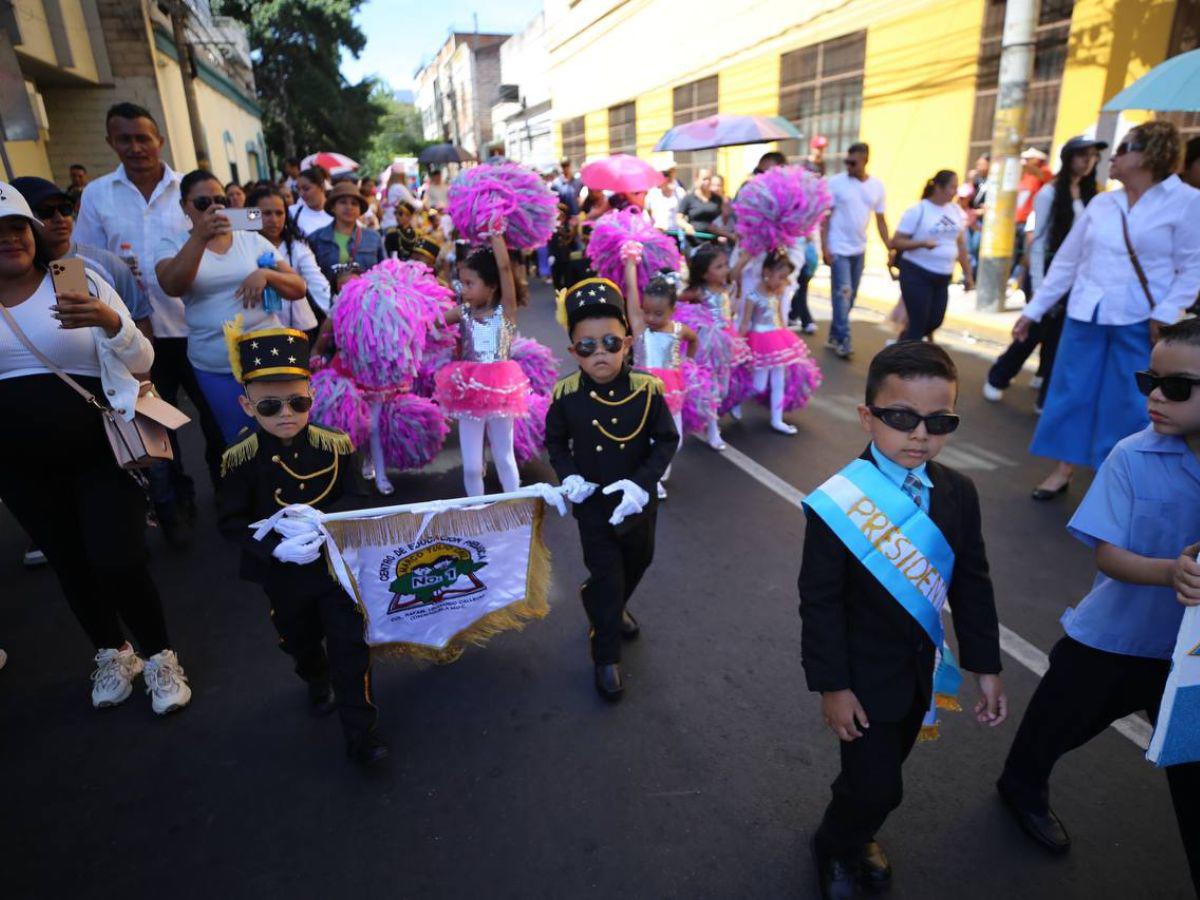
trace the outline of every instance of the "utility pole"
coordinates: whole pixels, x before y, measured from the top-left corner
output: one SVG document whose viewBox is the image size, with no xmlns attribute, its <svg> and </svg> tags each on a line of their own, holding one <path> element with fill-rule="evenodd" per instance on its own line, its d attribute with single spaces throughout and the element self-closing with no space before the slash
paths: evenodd
<svg viewBox="0 0 1200 900">
<path fill-rule="evenodd" d="M 1038 16 L 1039 0 L 1007 0 L 1004 22 L 990 166 L 987 187 L 987 203 L 981 240 L 977 299 L 977 310 L 996 311 L 1002 308 L 1014 252 L 1016 199 L 1022 168 L 1019 156 L 1026 126 L 1026 104 L 1035 46 L 1034 35 Z"/>
<path fill-rule="evenodd" d="M 170 11 L 174 44 L 178 60 L 194 149 L 198 169 L 211 170 L 211 162 L 195 92 L 194 79 L 194 61 L 186 38 L 185 25 L 188 13 L 188 9 L 184 0 L 171 0 Z"/>
</svg>

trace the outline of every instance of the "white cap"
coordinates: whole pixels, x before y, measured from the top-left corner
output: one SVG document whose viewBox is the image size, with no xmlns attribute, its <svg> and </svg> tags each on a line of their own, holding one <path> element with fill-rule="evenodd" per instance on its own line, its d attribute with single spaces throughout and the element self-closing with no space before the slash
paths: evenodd
<svg viewBox="0 0 1200 900">
<path fill-rule="evenodd" d="M 28 203 L 21 193 L 8 183 L 0 182 L 0 219 L 17 216 L 27 219 L 39 234 L 43 230 L 42 222 L 33 215 Z"/>
<path fill-rule="evenodd" d="M 1022 159 L 1035 159 L 1041 161 L 1045 161 L 1048 159 L 1048 155 L 1039 149 L 1032 147 L 1027 147 L 1022 153 L 1020 157 Z"/>
</svg>

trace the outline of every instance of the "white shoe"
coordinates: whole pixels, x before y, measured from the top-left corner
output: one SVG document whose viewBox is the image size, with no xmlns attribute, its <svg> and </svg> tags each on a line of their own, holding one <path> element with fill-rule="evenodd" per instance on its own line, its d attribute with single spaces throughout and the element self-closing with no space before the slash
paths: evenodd
<svg viewBox="0 0 1200 900">
<path fill-rule="evenodd" d="M 1004 391 L 993 386 L 985 380 L 982 389 L 982 393 L 985 399 L 991 402 L 998 402 L 1003 399 Z"/>
<path fill-rule="evenodd" d="M 389 496 L 394 493 L 394 487 L 387 477 L 377 472 L 374 480 L 377 489 L 383 496 Z"/>
<path fill-rule="evenodd" d="M 818 325 L 814 322 L 810 322 L 808 325 L 803 327 L 802 329 L 805 334 L 815 334 L 818 330 Z"/>
<path fill-rule="evenodd" d="M 1034 390 L 1040 390 L 1043 385 L 1043 377 L 1039 375 L 1034 375 L 1030 380 L 1029 387 Z"/>
<path fill-rule="evenodd" d="M 92 703 L 95 708 L 103 708 L 115 706 L 125 701 L 132 692 L 131 682 L 143 671 L 144 663 L 127 643 L 122 649 L 102 649 L 95 655 L 96 669 L 90 677 L 93 682 L 92 695 Z"/>
<path fill-rule="evenodd" d="M 362 476 L 364 480 L 371 481 L 375 479 L 376 475 L 376 471 L 373 459 L 368 455 L 364 455 L 362 461 Z"/>
<path fill-rule="evenodd" d="M 794 426 L 782 420 L 777 421 L 771 421 L 771 427 L 777 432 L 786 435 L 794 435 L 798 433 L 798 429 Z"/>
<path fill-rule="evenodd" d="M 722 452 L 727 449 L 727 445 L 723 440 L 719 433 L 715 438 L 709 438 L 707 441 L 708 446 L 715 451 Z"/>
<path fill-rule="evenodd" d="M 663 500 L 667 499 L 668 495 L 667 490 L 662 482 L 657 483 L 657 497 L 659 500 Z"/>
<path fill-rule="evenodd" d="M 187 683 L 187 678 L 174 651 L 167 649 L 151 657 L 145 662 L 144 677 L 147 693 L 151 695 L 152 707 L 156 714 L 163 715 L 186 706 L 191 700 L 191 690 Z"/>
<path fill-rule="evenodd" d="M 729 414 L 732 419 L 736 421 L 742 421 L 742 411 L 741 404 L 737 404 L 729 410 Z"/>
</svg>

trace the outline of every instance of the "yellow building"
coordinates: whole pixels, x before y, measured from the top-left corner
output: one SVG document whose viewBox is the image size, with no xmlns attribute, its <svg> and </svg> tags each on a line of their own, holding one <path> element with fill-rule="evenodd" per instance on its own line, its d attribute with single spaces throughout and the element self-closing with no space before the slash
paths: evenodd
<svg viewBox="0 0 1200 900">
<path fill-rule="evenodd" d="M 112 104 L 126 100 L 144 106 L 155 117 L 166 140 L 164 159 L 178 172 L 195 168 L 197 156 L 184 95 L 184 82 L 168 14 L 158 0 L 15 0 L 0 4 L 0 83 L 5 93 L 0 112 L 4 140 L 0 157 L 0 178 L 35 175 L 66 185 L 71 164 L 82 163 L 93 177 L 113 169 L 118 162 L 105 141 L 105 112 Z M 212 170 L 222 181 L 258 179 L 270 175 L 245 34 L 238 22 L 212 14 L 208 0 L 188 0 L 188 22 L 185 34 L 192 77 Z"/>
<path fill-rule="evenodd" d="M 555 133 L 561 155 L 577 161 L 618 151 L 647 157 L 668 127 L 720 112 L 787 117 L 807 139 L 819 133 L 829 138 L 827 157 L 833 172 L 848 144 L 863 140 L 872 146 L 870 169 L 887 186 L 890 222 L 919 197 L 924 181 L 942 167 L 963 173 L 975 157 L 989 149 L 1005 3 L 1001 0 L 728 0 L 699 4 L 681 0 L 546 0 Z M 1027 143 L 1053 153 L 1071 135 L 1117 125 L 1099 122 L 1100 107 L 1118 91 L 1169 56 L 1194 48 L 1200 40 L 1200 0 L 1042 0 L 1037 35 L 1038 46 L 1028 109 Z M 795 160 L 807 152 L 806 142 L 675 155 L 685 186 L 699 166 L 716 168 L 731 195 L 766 149 L 780 149 Z M 1179 120 L 1191 132 L 1200 131 L 1200 117 Z"/>
</svg>

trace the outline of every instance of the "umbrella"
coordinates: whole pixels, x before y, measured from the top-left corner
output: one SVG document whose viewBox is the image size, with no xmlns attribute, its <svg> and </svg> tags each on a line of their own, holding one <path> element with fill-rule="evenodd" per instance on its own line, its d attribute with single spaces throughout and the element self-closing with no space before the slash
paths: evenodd
<svg viewBox="0 0 1200 900">
<path fill-rule="evenodd" d="M 667 131 L 655 147 L 656 151 L 687 151 L 801 138 L 801 134 L 791 123 L 781 117 L 722 114 L 718 114 L 677 126 Z"/>
<path fill-rule="evenodd" d="M 1160 111 L 1200 111 L 1200 48 L 1170 58 L 1152 69 L 1116 95 L 1103 107 L 1103 111 L 1110 112 L 1130 109 Z"/>
<path fill-rule="evenodd" d="M 300 165 L 301 169 L 307 169 L 313 166 L 322 166 L 331 176 L 350 172 L 358 168 L 359 164 L 347 156 L 332 152 L 320 152 L 309 155 L 302 160 Z"/>
<path fill-rule="evenodd" d="M 476 158 L 473 155 L 456 145 L 447 143 L 428 146 L 418 156 L 418 163 L 425 166 L 431 166 L 472 161 Z"/>
<path fill-rule="evenodd" d="M 662 183 L 665 177 L 645 161 L 625 154 L 618 154 L 584 164 L 579 172 L 584 183 L 590 190 L 607 190 L 620 193 L 631 193 L 645 191 Z"/>
</svg>

